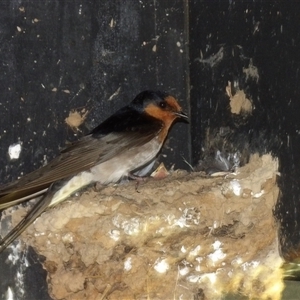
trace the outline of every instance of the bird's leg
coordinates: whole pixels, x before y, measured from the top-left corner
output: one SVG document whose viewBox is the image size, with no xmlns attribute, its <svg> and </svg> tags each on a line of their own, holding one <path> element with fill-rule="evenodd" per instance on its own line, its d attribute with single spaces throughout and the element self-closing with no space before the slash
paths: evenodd
<svg viewBox="0 0 300 300">
<path fill-rule="evenodd" d="M 135 188 L 136 192 L 139 192 L 138 189 L 140 183 L 146 180 L 146 177 L 144 176 L 140 176 L 134 175 L 130 173 L 129 172 L 128 176 L 131 180 L 132 179 L 136 181 L 136 185 Z"/>
<path fill-rule="evenodd" d="M 95 192 L 99 192 L 105 187 L 102 183 L 98 182 L 97 181 L 94 185 L 94 190 Z"/>
</svg>

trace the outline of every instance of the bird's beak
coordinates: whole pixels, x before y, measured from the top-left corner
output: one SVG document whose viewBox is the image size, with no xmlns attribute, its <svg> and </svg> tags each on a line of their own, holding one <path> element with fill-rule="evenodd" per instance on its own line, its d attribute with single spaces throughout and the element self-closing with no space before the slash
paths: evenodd
<svg viewBox="0 0 300 300">
<path fill-rule="evenodd" d="M 189 120 L 188 116 L 185 112 L 181 111 L 180 112 L 176 112 L 175 114 L 177 117 L 179 119 L 186 122 L 189 122 Z"/>
</svg>

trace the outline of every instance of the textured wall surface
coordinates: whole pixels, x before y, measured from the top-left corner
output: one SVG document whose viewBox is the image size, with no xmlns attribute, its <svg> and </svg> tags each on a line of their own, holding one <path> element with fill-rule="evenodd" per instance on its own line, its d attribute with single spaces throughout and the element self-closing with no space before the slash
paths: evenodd
<svg viewBox="0 0 300 300">
<path fill-rule="evenodd" d="M 0 53 L 1 66 L 0 79 L 1 98 L 0 123 L 1 148 L 0 153 L 0 177 L 2 182 L 7 182 L 40 166 L 54 157 L 67 141 L 76 139 L 96 126 L 116 110 L 131 101 L 136 94 L 145 89 L 159 89 L 167 91 L 179 99 L 183 107 L 187 110 L 186 88 L 187 82 L 187 58 L 185 6 L 182 1 L 176 1 L 172 4 L 161 1 L 51 1 L 28 1 L 5 1 L 1 3 L 0 12 L 1 16 L 0 25 L 1 38 Z M 174 144 L 172 136 L 166 152 L 168 162 L 177 162 L 178 167 L 184 165 L 181 155 L 189 161 L 189 152 L 186 144 Z M 79 130 L 64 120 L 75 111 L 85 119 Z M 21 153 L 18 159 L 12 162 L 7 154 L 9 146 L 17 143 L 21 144 Z M 187 139 L 188 126 L 177 126 L 173 133 Z"/>
<path fill-rule="evenodd" d="M 298 31 L 300 6 L 298 2 L 283 3 L 282 1 L 212 1 L 195 1 L 190 1 L 190 57 L 192 156 L 193 164 L 197 163 L 200 157 L 213 154 L 218 150 L 228 153 L 239 153 L 242 162 L 246 162 L 250 153 L 270 153 L 279 158 L 279 173 L 278 181 L 281 192 L 275 211 L 280 227 L 280 237 L 282 252 L 285 257 L 290 256 L 290 248 L 298 247 L 300 240 L 299 210 L 300 144 L 300 121 L 299 117 L 300 105 L 300 88 L 299 81 L 300 55 L 298 50 L 300 45 L 300 36 Z"/>
</svg>

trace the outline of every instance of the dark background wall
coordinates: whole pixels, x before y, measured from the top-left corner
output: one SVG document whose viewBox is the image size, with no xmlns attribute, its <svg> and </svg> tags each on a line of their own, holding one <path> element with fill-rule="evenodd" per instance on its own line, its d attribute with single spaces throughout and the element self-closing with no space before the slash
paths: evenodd
<svg viewBox="0 0 300 300">
<path fill-rule="evenodd" d="M 40 166 L 55 156 L 67 141 L 76 139 L 97 125 L 118 108 L 128 103 L 136 94 L 145 89 L 163 89 L 177 96 L 185 109 L 191 111 L 191 127 L 177 124 L 173 129 L 166 147 L 164 160 L 170 165 L 176 163 L 176 168 L 187 168 L 183 158 L 195 165 L 202 159 L 218 150 L 230 153 L 240 152 L 242 162 L 246 162 L 251 153 L 270 153 L 279 158 L 281 175 L 277 179 L 282 193 L 274 212 L 279 221 L 281 249 L 284 256 L 288 257 L 291 249 L 297 248 L 300 240 L 299 215 L 299 195 L 300 123 L 299 46 L 300 4 L 295 1 L 199 1 L 195 0 L 157 1 L 134 0 L 128 1 L 73 1 L 61 0 L 37 1 L 3 0 L 0 4 L 0 178 L 4 184 Z M 7 291 L 8 286 L 13 286 L 15 273 L 23 273 L 23 288 L 32 276 L 43 272 L 35 252 L 30 249 L 25 254 L 18 257 L 18 263 L 8 269 L 6 262 L 8 254 L 1 255 L 0 260 L 1 278 L 1 291 Z M 228 96 L 225 91 L 228 82 L 232 83 L 232 93 L 243 90 L 252 103 L 253 111 L 247 115 L 231 114 Z M 67 125 L 65 119 L 73 109 L 89 111 L 87 117 L 78 130 Z M 47 299 L 47 289 L 42 289 L 43 283 L 38 283 L 22 294 L 22 299 Z M 12 162 L 7 155 L 9 145 L 20 142 L 22 146 L 20 158 Z M 25 260 L 30 261 L 29 268 L 22 269 Z M 14 286 L 16 294 L 21 287 Z M 37 277 L 44 280 L 45 274 Z"/>
<path fill-rule="evenodd" d="M 300 93 L 299 77 L 300 63 L 300 35 L 298 30 L 300 23 L 300 3 L 296 1 L 195 1 L 190 1 L 190 70 L 192 126 L 192 161 L 194 165 L 205 152 L 201 151 L 202 146 L 207 152 L 207 146 L 230 152 L 240 151 L 242 161 L 246 161 L 250 153 L 270 153 L 279 158 L 279 171 L 278 182 L 281 194 L 274 212 L 279 221 L 279 234 L 282 253 L 287 259 L 293 249 L 299 247 L 300 235 L 299 212 L 300 162 L 300 103 L 299 99 Z M 253 110 L 251 115 L 235 115 L 230 112 L 229 99 L 225 91 L 229 80 L 235 87 L 232 91 L 243 90 L 252 103 Z M 209 143 L 205 140 L 209 131 Z"/>
<path fill-rule="evenodd" d="M 150 1 L 30 1 L 13 1 L 0 2 L 0 36 L 1 40 L 0 53 L 1 66 L 0 81 L 1 96 L 0 127 L 1 146 L 0 153 L 0 175 L 2 182 L 7 182 L 42 165 L 46 161 L 54 157 L 67 141 L 74 140 L 86 133 L 101 122 L 117 109 L 131 101 L 136 94 L 145 89 L 160 89 L 176 95 L 186 110 L 188 105 L 186 99 L 188 74 L 186 20 L 187 5 L 181 1 Z M 176 126 L 170 139 L 169 150 L 165 151 L 169 161 L 178 162 L 176 167 L 183 166 L 181 155 L 189 160 L 189 148 L 182 144 L 180 151 L 171 151 L 175 146 L 174 136 L 178 135 L 187 136 L 188 126 Z M 79 131 L 73 131 L 64 121 L 72 109 L 79 110 L 85 109 L 89 112 L 85 121 Z M 22 142 L 22 150 L 20 158 L 13 162 L 8 159 L 7 152 L 9 145 Z"/>
</svg>

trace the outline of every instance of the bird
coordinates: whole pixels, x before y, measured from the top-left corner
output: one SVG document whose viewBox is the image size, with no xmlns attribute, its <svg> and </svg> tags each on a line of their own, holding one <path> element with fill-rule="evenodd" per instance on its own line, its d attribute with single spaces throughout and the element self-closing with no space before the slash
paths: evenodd
<svg viewBox="0 0 300 300">
<path fill-rule="evenodd" d="M 178 121 L 188 122 L 188 116 L 182 109 L 175 97 L 165 92 L 159 91 L 145 90 L 137 95 L 130 103 L 117 111 L 79 140 L 70 144 L 55 158 L 46 165 L 30 173 L 11 183 L 0 186 L 0 210 L 16 205 L 34 198 L 38 198 L 37 202 L 24 218 L 0 241 L 0 253 L 4 251 L 16 238 L 47 209 L 55 206 L 80 189 L 97 182 L 103 185 L 120 182 L 123 178 L 139 178 L 134 174 L 145 174 L 143 170 L 151 168 L 157 157 L 166 139 L 171 126 Z"/>
</svg>

